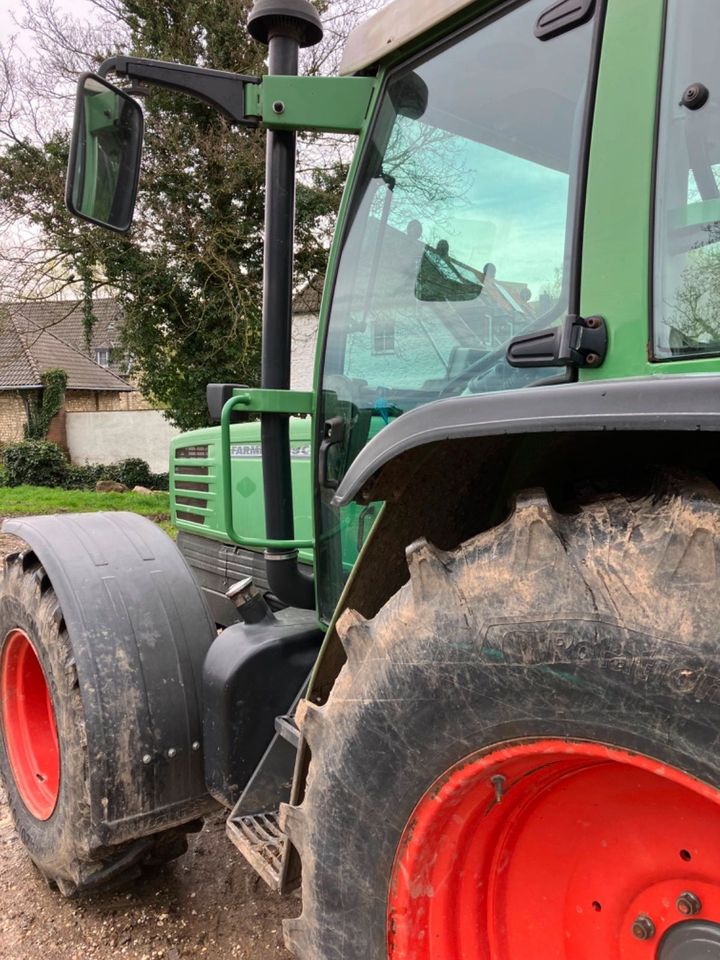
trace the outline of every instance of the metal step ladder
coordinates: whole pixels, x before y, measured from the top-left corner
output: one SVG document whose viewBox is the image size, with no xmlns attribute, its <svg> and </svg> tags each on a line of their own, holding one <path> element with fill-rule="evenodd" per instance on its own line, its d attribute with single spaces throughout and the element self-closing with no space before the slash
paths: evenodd
<svg viewBox="0 0 720 960">
<path fill-rule="evenodd" d="M 227 819 L 226 832 L 229 838 L 256 871 L 274 891 L 283 892 L 286 886 L 285 881 L 290 846 L 279 825 L 278 803 L 289 802 L 295 761 L 301 737 L 292 715 L 276 717 L 274 736 L 264 756 Z"/>
</svg>

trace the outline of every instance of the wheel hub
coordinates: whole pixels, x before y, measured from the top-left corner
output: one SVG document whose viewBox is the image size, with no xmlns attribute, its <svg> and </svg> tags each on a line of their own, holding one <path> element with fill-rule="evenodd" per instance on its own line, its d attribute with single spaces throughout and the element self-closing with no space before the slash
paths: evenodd
<svg viewBox="0 0 720 960">
<path fill-rule="evenodd" d="M 539 960 L 720 960 L 720 796 L 717 791 L 657 761 L 600 744 L 557 741 L 539 741 L 508 745 L 464 758 L 435 782 L 421 799 L 407 824 L 397 852 L 388 897 L 388 956 L 393 960 L 513 960 L 531 955 Z"/>
<path fill-rule="evenodd" d="M 10 766 L 18 793 L 30 813 L 39 820 L 48 820 L 55 808 L 59 794 L 60 772 L 60 755 L 55 714 L 48 683 L 40 661 L 28 635 L 22 629 L 14 629 L 6 636 L 0 660 L 0 705 L 2 709 L 2 730 Z"/>
<path fill-rule="evenodd" d="M 720 924 L 699 920 L 681 922 L 670 928 L 663 937 L 658 949 L 657 960 L 720 960 Z"/>
</svg>

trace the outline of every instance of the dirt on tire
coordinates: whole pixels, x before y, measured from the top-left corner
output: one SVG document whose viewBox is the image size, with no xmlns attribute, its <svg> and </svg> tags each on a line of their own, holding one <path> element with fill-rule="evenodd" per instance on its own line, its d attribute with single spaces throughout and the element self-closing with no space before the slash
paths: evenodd
<svg viewBox="0 0 720 960">
<path fill-rule="evenodd" d="M 283 945 L 282 918 L 299 914 L 299 899 L 282 898 L 266 887 L 225 836 L 223 813 L 211 817 L 201 832 L 190 836 L 188 854 L 129 887 L 114 892 L 68 900 L 49 888 L 28 857 L 13 827 L 5 793 L 0 787 L 0 960 L 88 960 L 112 957 L 130 960 L 185 960 L 189 958 L 213 960 L 292 960 Z M 20 548 L 20 540 L 0 533 L 0 557 Z"/>
</svg>

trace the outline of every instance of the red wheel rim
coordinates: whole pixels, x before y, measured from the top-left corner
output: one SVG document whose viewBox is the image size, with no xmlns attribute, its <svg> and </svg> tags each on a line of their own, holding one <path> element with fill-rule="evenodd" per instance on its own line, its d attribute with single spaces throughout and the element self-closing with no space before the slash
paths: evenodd
<svg viewBox="0 0 720 960">
<path fill-rule="evenodd" d="M 26 633 L 19 628 L 7 634 L 0 663 L 0 698 L 2 705 L 2 726 L 8 758 L 17 789 L 23 802 L 32 815 L 40 820 L 47 820 L 52 815 L 58 799 L 60 776 L 60 756 L 55 715 L 47 679 L 32 643 Z"/>
<path fill-rule="evenodd" d="M 692 778 L 649 758 L 598 744 L 544 740 L 510 745 L 467 757 L 437 780 L 418 803 L 402 835 L 394 863 L 388 899 L 388 956 L 393 960 L 585 960 L 653 960 L 663 953 L 659 943 L 667 930 L 688 919 L 677 899 L 691 891 L 701 908 L 692 919 L 720 924 L 720 792 Z M 633 923 L 643 917 L 651 920 L 650 935 L 640 939 Z"/>
</svg>

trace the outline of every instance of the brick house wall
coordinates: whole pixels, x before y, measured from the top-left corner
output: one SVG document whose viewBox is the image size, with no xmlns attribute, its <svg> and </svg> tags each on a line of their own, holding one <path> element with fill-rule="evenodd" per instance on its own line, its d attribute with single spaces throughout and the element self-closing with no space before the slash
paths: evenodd
<svg viewBox="0 0 720 960">
<path fill-rule="evenodd" d="M 26 409 L 20 391 L 0 391 L 0 444 L 6 444 L 16 442 L 24 438 L 24 427 L 27 421 Z"/>
<path fill-rule="evenodd" d="M 66 394 L 64 407 L 52 422 L 47 438 L 66 447 L 65 430 L 65 418 L 67 413 L 105 412 L 118 411 L 145 411 L 153 408 L 138 391 L 126 392 L 69 390 Z M 23 395 L 33 391 L 24 391 L 0 390 L 0 445 L 18 442 L 24 439 L 24 430 L 27 423 L 27 413 Z"/>
<path fill-rule="evenodd" d="M 65 407 L 67 413 L 147 410 L 153 408 L 137 390 L 126 392 L 70 390 L 66 392 Z"/>
</svg>

